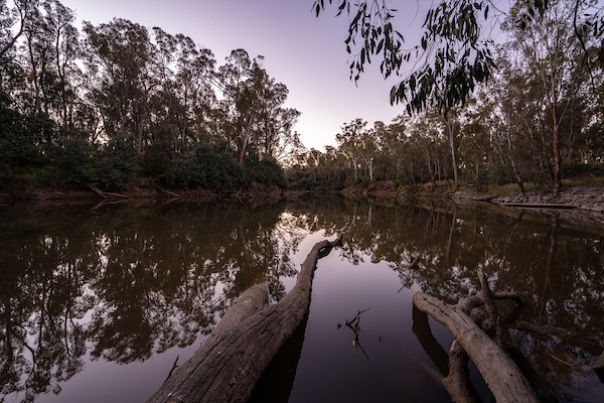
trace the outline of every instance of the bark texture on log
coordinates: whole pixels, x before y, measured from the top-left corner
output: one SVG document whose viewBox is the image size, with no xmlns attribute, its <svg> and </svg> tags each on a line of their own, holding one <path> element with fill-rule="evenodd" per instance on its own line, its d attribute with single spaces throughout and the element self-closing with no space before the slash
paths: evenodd
<svg viewBox="0 0 604 403">
<path fill-rule="evenodd" d="M 240 295 L 240 296 L 236 301 L 227 311 L 213 331 L 210 337 L 215 338 L 221 334 L 234 327 L 238 326 L 240 322 L 252 316 L 267 307 L 269 303 L 269 290 L 268 285 L 265 283 L 253 286 Z"/>
<path fill-rule="evenodd" d="M 529 402 L 537 402 L 538 400 L 532 388 L 510 357 L 502 351 L 500 347 L 487 335 L 480 328 L 462 309 L 448 305 L 438 299 L 422 293 L 416 293 L 413 298 L 414 306 L 431 316 L 450 330 L 477 367 L 498 403 Z"/>
<path fill-rule="evenodd" d="M 147 402 L 206 402 L 210 403 L 246 402 L 258 379 L 281 347 L 307 315 L 310 302 L 312 280 L 317 261 L 328 253 L 332 248 L 340 243 L 339 237 L 336 241 L 323 241 L 316 244 L 303 263 L 295 286 L 278 304 L 272 305 L 243 320 L 237 320 L 238 315 L 234 315 L 232 320 L 208 338 L 190 361 L 174 373 Z"/>
</svg>

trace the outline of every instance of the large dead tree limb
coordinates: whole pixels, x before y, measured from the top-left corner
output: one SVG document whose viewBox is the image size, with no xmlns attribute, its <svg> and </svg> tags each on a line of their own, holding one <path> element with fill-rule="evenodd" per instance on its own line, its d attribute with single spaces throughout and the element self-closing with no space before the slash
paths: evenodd
<svg viewBox="0 0 604 403">
<path fill-rule="evenodd" d="M 268 284 L 260 284 L 251 287 L 239 296 L 235 303 L 230 307 L 213 331 L 211 335 L 205 340 L 204 345 L 210 343 L 228 330 L 236 326 L 241 322 L 259 312 L 268 306 L 269 298 Z M 181 366 L 175 374 L 175 378 L 169 381 L 170 375 L 162 387 L 163 388 L 180 381 L 176 377 L 183 379 L 188 378 L 199 363 L 200 354 L 196 354 Z M 198 353 L 204 348 L 202 347 Z"/>
<path fill-rule="evenodd" d="M 413 302 L 416 307 L 431 316 L 450 330 L 477 367 L 498 403 L 527 402 L 538 402 L 537 398 L 532 388 L 516 365 L 506 353 L 486 334 L 480 328 L 460 307 L 450 306 L 439 300 L 423 293 L 416 293 L 413 298 Z"/>
<path fill-rule="evenodd" d="M 328 253 L 332 248 L 340 243 L 339 237 L 336 241 L 323 241 L 316 244 L 303 263 L 295 286 L 279 303 L 266 308 L 246 319 L 227 325 L 207 339 L 192 359 L 174 373 L 149 400 L 149 402 L 206 402 L 210 403 L 243 402 L 247 401 L 255 384 L 280 348 L 292 334 L 308 313 L 308 308 L 310 303 L 312 280 L 317 261 Z M 235 320 L 240 315 L 234 315 Z"/>
<path fill-rule="evenodd" d="M 424 349 L 443 375 L 442 383 L 454 403 L 467 403 L 480 401 L 469 380 L 467 363 L 469 358 L 460 343 L 454 340 L 447 355 L 431 332 L 426 313 L 413 306 L 413 330 Z M 456 307 L 468 315 L 478 312 L 487 315 L 481 308 L 486 303 L 480 293 L 463 299 L 458 302 Z M 521 305 L 523 300 L 518 294 L 511 292 L 491 292 L 490 297 L 494 300 L 512 300 Z"/>
</svg>

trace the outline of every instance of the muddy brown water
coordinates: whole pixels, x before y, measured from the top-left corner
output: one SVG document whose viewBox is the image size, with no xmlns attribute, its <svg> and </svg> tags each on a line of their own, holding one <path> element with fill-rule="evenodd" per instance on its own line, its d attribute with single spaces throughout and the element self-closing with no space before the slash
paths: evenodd
<svg viewBox="0 0 604 403">
<path fill-rule="evenodd" d="M 528 304 L 520 308 L 509 302 L 499 304 L 509 332 L 510 352 L 544 401 L 604 401 L 604 373 L 591 367 L 604 348 L 604 229 L 572 225 L 553 213 L 525 212 L 479 207 L 387 205 L 325 197 L 249 207 L 240 203 L 193 203 L 48 206 L 20 205 L 0 208 L 0 402 L 143 402 L 160 386 L 172 368 L 190 358 L 237 296 L 255 283 L 269 282 L 273 303 L 282 298 L 293 285 L 299 265 L 315 242 L 344 231 L 344 245 L 319 262 L 314 281 L 309 315 L 268 368 L 254 391 L 252 402 L 449 402 L 440 380 L 447 370 L 447 349 L 452 337 L 447 330 L 416 310 L 411 303 L 413 293 L 421 290 L 451 302 L 478 290 L 477 266 L 483 268 L 495 290 L 513 290 L 523 294 Z M 550 335 L 532 334 L 513 328 L 519 320 L 550 327 Z M 471 367 L 472 384 L 484 401 L 492 399 L 475 368 Z M 420 255 L 419 265 L 409 270 L 408 263 Z"/>
</svg>

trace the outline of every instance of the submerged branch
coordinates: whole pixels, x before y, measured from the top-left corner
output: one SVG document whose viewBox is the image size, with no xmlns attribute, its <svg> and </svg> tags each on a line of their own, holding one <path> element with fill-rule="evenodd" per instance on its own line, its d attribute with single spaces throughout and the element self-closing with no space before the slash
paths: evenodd
<svg viewBox="0 0 604 403">
<path fill-rule="evenodd" d="M 468 357 L 460 343 L 456 340 L 454 340 L 451 345 L 449 352 L 449 373 L 442 381 L 442 382 L 448 393 L 454 403 L 471 403 L 478 402 L 475 392 L 472 390 L 468 375 L 467 362 L 468 364 Z"/>
<path fill-rule="evenodd" d="M 461 307 L 452 307 L 437 299 L 423 293 L 416 293 L 413 298 L 413 302 L 416 307 L 431 316 L 450 330 L 475 364 L 495 397 L 498 403 L 515 402 L 538 402 L 534 391 L 517 366 L 511 359 L 468 315 Z"/>
</svg>

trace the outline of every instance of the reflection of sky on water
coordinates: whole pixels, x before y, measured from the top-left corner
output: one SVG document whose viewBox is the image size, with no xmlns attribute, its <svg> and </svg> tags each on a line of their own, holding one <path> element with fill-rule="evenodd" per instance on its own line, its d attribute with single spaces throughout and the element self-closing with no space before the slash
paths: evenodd
<svg viewBox="0 0 604 403">
<path fill-rule="evenodd" d="M 495 290 L 513 289 L 526 295 L 530 302 L 520 313 L 520 319 L 570 330 L 571 337 L 546 338 L 513 330 L 513 341 L 526 358 L 524 363 L 540 376 L 532 380 L 546 396 L 592 399 L 604 393 L 602 381 L 584 364 L 602 351 L 604 288 L 601 233 L 575 230 L 553 216 L 497 215 L 480 209 L 451 211 L 449 207 L 427 210 L 402 206 L 390 207 L 328 199 L 247 208 L 238 204 L 110 207 L 91 215 L 85 207 L 26 209 L 17 214 L 9 208 L 0 210 L 0 242 L 7 247 L 0 251 L 0 304 L 2 388 L 6 401 L 19 401 L 26 397 L 25 387 L 41 402 L 78 401 L 143 401 L 163 382 L 178 356 L 181 364 L 195 351 L 236 296 L 255 283 L 269 281 L 274 304 L 294 286 L 296 271 L 315 242 L 343 231 L 345 244 L 320 261 L 315 277 L 309 318 L 263 379 L 268 391 L 260 386 L 256 393 L 281 394 L 270 401 L 392 401 L 404 396 L 408 401 L 448 401 L 440 382 L 443 350 L 447 350 L 451 335 L 439 325 L 421 318 L 412 308 L 411 297 L 419 289 L 451 301 L 478 289 L 476 267 L 482 267 Z M 360 313 L 357 335 L 343 324 Z M 473 380 L 485 398 L 485 391 L 474 369 Z M 419 265 L 409 270 L 409 263 L 420 255 Z M 512 306 L 502 305 L 503 314 L 511 314 Z M 31 350 L 37 355 L 34 367 Z"/>
</svg>

